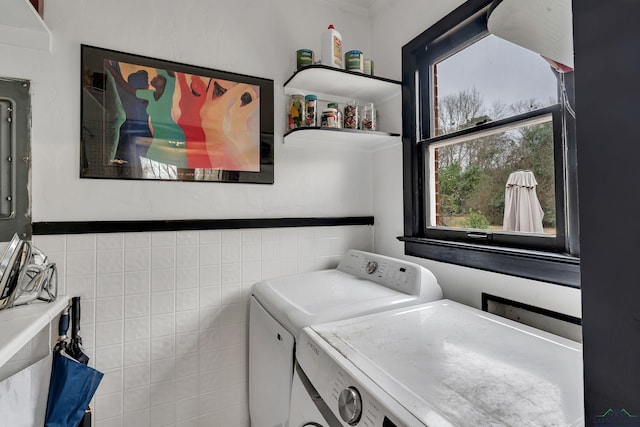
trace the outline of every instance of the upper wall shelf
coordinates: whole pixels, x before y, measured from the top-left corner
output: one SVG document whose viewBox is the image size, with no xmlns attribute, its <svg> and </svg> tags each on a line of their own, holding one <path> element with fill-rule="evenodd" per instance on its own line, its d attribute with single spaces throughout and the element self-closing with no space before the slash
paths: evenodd
<svg viewBox="0 0 640 427">
<path fill-rule="evenodd" d="M 15 354 L 44 328 L 48 326 L 62 311 L 69 303 L 69 297 L 65 296 L 59 296 L 58 299 L 50 303 L 36 302 L 26 305 L 5 309 L 0 311 L 0 366 L 4 365 Z"/>
<path fill-rule="evenodd" d="M 28 0 L 12 0 L 10 5 L 3 5 L 2 13 L 0 15 L 0 43 L 39 50 L 49 52 L 51 51 L 51 33 L 41 17 Z"/>
<path fill-rule="evenodd" d="M 401 94 L 401 82 L 376 76 L 371 76 L 360 73 L 334 68 L 319 64 L 305 67 L 293 74 L 284 84 L 285 95 L 294 93 L 315 94 L 321 99 L 332 100 L 346 100 L 351 99 L 374 102 L 381 102 Z"/>
<path fill-rule="evenodd" d="M 307 127 L 290 130 L 284 134 L 285 143 L 290 143 L 298 145 L 309 145 L 315 143 L 320 143 L 325 146 L 329 146 L 345 148 L 352 150 L 373 150 L 389 146 L 400 143 L 400 135 L 396 133 L 392 133 L 376 131 L 365 131 L 352 129 L 312 127 Z"/>
</svg>

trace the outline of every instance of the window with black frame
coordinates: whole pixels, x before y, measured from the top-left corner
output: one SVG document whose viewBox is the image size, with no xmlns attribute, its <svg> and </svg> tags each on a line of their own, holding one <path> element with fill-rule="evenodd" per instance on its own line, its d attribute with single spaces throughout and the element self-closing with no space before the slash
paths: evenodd
<svg viewBox="0 0 640 427">
<path fill-rule="evenodd" d="M 468 1 L 403 48 L 403 121 L 405 231 L 403 238 L 407 254 L 473 267 L 574 286 L 579 283 L 574 115 L 571 105 L 573 95 L 572 70 L 525 48 L 490 34 L 487 28 L 487 15 L 492 3 L 485 1 Z"/>
</svg>

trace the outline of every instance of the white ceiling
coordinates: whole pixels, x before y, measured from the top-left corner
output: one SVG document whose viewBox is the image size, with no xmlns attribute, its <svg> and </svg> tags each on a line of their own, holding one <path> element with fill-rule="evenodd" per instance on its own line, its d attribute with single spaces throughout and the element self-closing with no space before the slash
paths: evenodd
<svg viewBox="0 0 640 427">
<path fill-rule="evenodd" d="M 409 11 L 412 4 L 419 3 L 426 0 L 414 0 L 410 1 L 404 0 L 323 0 L 333 4 L 339 8 L 371 17 L 376 16 L 384 6 L 388 6 L 395 8 L 401 8 L 409 6 Z M 466 0 L 430 0 L 434 11 L 445 11 L 449 12 Z M 440 16 L 439 12 L 432 16 L 435 22 L 447 14 L 445 13 Z"/>
<path fill-rule="evenodd" d="M 351 4 L 358 7 L 367 8 L 371 7 L 375 3 L 379 0 L 341 0 L 345 3 Z"/>
<path fill-rule="evenodd" d="M 375 8 L 379 7 L 383 3 L 388 0 L 325 0 L 334 4 L 338 7 L 347 10 L 365 15 L 369 15 L 375 12 Z"/>
</svg>

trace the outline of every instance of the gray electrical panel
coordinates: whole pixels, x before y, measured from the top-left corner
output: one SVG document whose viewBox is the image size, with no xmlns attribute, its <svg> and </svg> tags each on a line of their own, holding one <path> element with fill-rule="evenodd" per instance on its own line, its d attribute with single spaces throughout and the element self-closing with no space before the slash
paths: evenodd
<svg viewBox="0 0 640 427">
<path fill-rule="evenodd" d="M 29 81 L 0 78 L 0 242 L 9 241 L 15 232 L 24 239 L 31 238 L 31 224 L 29 186 L 30 156 L 30 86 Z"/>
</svg>

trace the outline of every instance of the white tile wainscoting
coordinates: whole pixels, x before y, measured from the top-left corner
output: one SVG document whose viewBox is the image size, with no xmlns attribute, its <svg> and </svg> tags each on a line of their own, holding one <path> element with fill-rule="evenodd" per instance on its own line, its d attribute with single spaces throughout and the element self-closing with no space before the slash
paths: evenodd
<svg viewBox="0 0 640 427">
<path fill-rule="evenodd" d="M 58 264 L 61 289 L 67 296 L 81 296 L 82 307 L 81 335 L 93 366 L 106 373 L 93 402 L 95 427 L 144 427 L 177 426 L 182 427 L 249 426 L 247 376 L 248 299 L 253 282 L 272 277 L 333 267 L 348 248 L 371 251 L 373 247 L 373 226 L 349 226 L 92 234 L 48 235 L 34 236 L 34 243 Z"/>
</svg>

